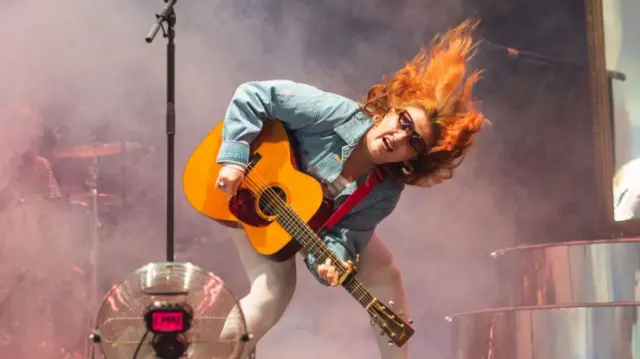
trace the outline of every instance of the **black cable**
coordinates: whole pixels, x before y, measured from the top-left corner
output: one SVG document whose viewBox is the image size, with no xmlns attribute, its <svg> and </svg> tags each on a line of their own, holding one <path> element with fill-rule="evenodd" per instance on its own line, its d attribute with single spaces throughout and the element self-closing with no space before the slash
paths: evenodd
<svg viewBox="0 0 640 359">
<path fill-rule="evenodd" d="M 143 344 L 149 332 L 148 330 L 147 330 L 142 337 L 136 349 L 132 358 L 133 359 L 137 359 L 138 355 Z"/>
</svg>

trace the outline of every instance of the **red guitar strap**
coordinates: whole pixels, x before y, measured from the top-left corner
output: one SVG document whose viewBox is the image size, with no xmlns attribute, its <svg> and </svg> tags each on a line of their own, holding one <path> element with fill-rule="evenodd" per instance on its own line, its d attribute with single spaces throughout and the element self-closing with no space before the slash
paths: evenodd
<svg viewBox="0 0 640 359">
<path fill-rule="evenodd" d="M 385 174 L 381 168 L 377 167 L 368 177 L 366 181 L 360 184 L 352 194 L 344 201 L 327 221 L 324 227 L 326 229 L 332 228 L 336 224 L 361 200 L 370 193 L 374 186 L 376 184 L 384 179 Z"/>
</svg>

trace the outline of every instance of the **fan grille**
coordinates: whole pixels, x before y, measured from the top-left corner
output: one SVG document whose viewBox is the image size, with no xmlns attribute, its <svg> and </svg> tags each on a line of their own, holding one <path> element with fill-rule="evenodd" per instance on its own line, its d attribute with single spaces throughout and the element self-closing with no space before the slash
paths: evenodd
<svg viewBox="0 0 640 359">
<path fill-rule="evenodd" d="M 152 263 L 137 270 L 108 292 L 98 313 L 96 328 L 101 337 L 100 347 L 106 359 L 132 359 L 137 347 L 147 331 L 143 316 L 150 305 L 157 301 L 183 304 L 193 309 L 192 327 L 185 335 L 190 345 L 183 358 L 201 359 L 238 358 L 243 348 L 243 338 L 246 334 L 246 324 L 235 297 L 226 289 L 223 281 L 211 273 L 206 272 L 191 263 Z M 145 338 L 136 359 L 147 359 L 156 358 L 151 344 L 153 334 L 149 333 Z M 226 321 L 235 328 L 233 336 L 226 333 L 224 341 L 219 337 Z"/>
</svg>

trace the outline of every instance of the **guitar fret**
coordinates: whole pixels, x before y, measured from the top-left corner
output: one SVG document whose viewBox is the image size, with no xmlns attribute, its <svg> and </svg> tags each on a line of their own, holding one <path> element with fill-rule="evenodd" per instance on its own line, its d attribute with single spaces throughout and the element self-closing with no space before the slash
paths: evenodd
<svg viewBox="0 0 640 359">
<path fill-rule="evenodd" d="M 343 282 L 343 286 L 351 293 L 362 306 L 366 308 L 374 299 L 369 292 L 364 289 L 359 281 L 355 277 L 351 277 Z M 362 295 L 357 295 L 356 293 L 359 289 Z"/>
<path fill-rule="evenodd" d="M 285 213 L 279 213 L 278 221 L 294 238 L 297 241 L 303 246 L 303 248 L 309 252 L 313 252 L 318 258 L 318 260 L 323 262 L 327 259 L 330 258 L 333 262 L 338 260 L 333 253 L 328 250 L 323 250 L 324 243 L 314 243 L 314 240 L 319 238 L 312 238 L 317 236 L 313 231 L 306 227 L 308 225 L 298 217 L 288 206 L 284 208 Z"/>
<path fill-rule="evenodd" d="M 278 214 L 277 220 L 279 224 L 293 236 L 295 240 L 299 242 L 307 252 L 313 253 L 317 256 L 318 262 L 324 262 L 328 258 L 335 262 L 339 260 L 328 248 L 324 247 L 324 242 L 320 243 L 315 243 L 320 239 L 315 232 L 312 231 L 302 219 L 295 214 L 290 207 L 286 206 Z M 362 285 L 354 276 L 350 276 L 343 282 L 343 286 L 365 309 L 374 299 L 372 295 Z M 339 266 L 337 269 L 341 276 L 345 272 Z"/>
</svg>

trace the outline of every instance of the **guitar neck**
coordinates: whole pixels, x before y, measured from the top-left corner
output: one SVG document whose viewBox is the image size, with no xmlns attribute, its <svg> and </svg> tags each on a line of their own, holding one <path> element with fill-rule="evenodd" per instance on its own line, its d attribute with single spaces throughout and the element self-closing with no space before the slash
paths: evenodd
<svg viewBox="0 0 640 359">
<path fill-rule="evenodd" d="M 363 308 L 368 309 L 377 299 L 364 287 L 360 281 L 355 278 L 355 276 L 351 275 L 342 284 L 343 287 L 360 303 Z"/>
<path fill-rule="evenodd" d="M 340 264 L 341 260 L 331 251 L 317 233 L 289 209 L 287 215 L 278 217 L 278 221 L 295 239 L 307 253 L 312 253 L 316 256 L 318 264 L 330 259 L 341 277 L 346 274 L 347 268 Z M 368 309 L 376 300 L 360 281 L 356 279 L 354 275 L 351 274 L 343 281 L 342 286 L 360 303 L 363 308 Z"/>
</svg>

